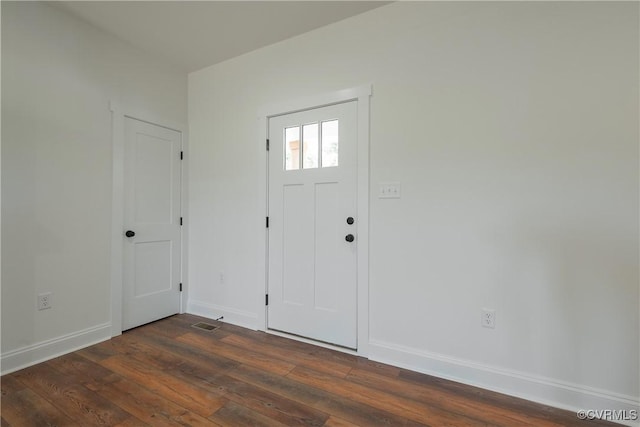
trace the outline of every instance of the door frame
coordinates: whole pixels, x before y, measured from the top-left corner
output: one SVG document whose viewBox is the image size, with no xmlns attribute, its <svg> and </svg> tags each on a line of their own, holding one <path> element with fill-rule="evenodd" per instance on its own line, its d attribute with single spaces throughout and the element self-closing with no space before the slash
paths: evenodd
<svg viewBox="0 0 640 427">
<path fill-rule="evenodd" d="M 111 324 L 111 336 L 114 337 L 122 334 L 124 267 L 124 241 L 123 237 L 124 223 L 124 203 L 125 197 L 124 184 L 125 144 L 125 119 L 130 118 L 181 133 L 181 149 L 186 155 L 187 135 L 185 130 L 186 126 L 165 119 L 146 112 L 137 111 L 129 108 L 124 109 L 116 101 L 110 101 L 112 137 L 112 205 L 110 275 L 111 300 L 110 304 Z M 188 298 L 187 265 L 188 221 L 184 221 L 182 226 L 181 247 L 181 283 L 183 283 L 183 290 L 180 294 L 180 314 L 185 312 Z M 188 156 L 185 155 L 181 162 L 180 209 L 182 218 L 187 218 L 188 209 L 186 193 L 188 173 L 187 174 Z"/>
<path fill-rule="evenodd" d="M 259 217 L 265 219 L 268 215 L 268 197 L 269 175 L 266 141 L 269 136 L 269 118 L 317 108 L 353 101 L 357 101 L 357 186 L 357 227 L 356 232 L 358 237 L 356 274 L 357 280 L 357 347 L 356 354 L 367 357 L 369 338 L 369 142 L 370 100 L 372 93 L 372 84 L 291 100 L 280 103 L 265 106 L 258 112 L 259 132 L 260 137 L 258 146 L 259 158 Z M 260 258 L 259 270 L 263 278 L 256 289 L 257 300 L 259 305 L 256 310 L 258 314 L 258 329 L 268 333 L 267 310 L 264 297 L 268 291 L 268 235 L 266 226 L 263 226 L 264 251 Z M 294 336 L 288 337 L 343 351 L 347 351 L 342 348 Z"/>
</svg>

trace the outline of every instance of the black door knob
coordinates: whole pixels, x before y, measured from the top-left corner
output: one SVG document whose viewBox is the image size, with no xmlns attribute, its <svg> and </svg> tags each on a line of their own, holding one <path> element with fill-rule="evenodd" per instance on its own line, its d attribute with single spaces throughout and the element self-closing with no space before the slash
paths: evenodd
<svg viewBox="0 0 640 427">
<path fill-rule="evenodd" d="M 126 231 L 125 236 L 126 234 L 126 237 L 130 238 L 135 236 L 135 232 L 131 230 L 127 230 L 129 231 Z"/>
<path fill-rule="evenodd" d="M 349 242 L 353 242 L 355 238 L 354 237 L 352 234 L 348 234 L 345 238 L 346 241 Z"/>
<path fill-rule="evenodd" d="M 348 223 L 346 224 L 352 225 L 354 222 L 354 218 L 352 217 L 348 217 L 346 221 Z"/>
</svg>

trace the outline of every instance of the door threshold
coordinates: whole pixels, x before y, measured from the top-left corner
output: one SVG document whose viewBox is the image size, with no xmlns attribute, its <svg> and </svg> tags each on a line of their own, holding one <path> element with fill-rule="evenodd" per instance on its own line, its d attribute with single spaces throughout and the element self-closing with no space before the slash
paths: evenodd
<svg viewBox="0 0 640 427">
<path fill-rule="evenodd" d="M 342 346 L 322 341 L 312 339 L 291 333 L 281 331 L 274 329 L 267 328 L 264 332 L 274 335 L 317 346 L 329 349 L 356 356 L 359 356 L 357 349 Z"/>
</svg>

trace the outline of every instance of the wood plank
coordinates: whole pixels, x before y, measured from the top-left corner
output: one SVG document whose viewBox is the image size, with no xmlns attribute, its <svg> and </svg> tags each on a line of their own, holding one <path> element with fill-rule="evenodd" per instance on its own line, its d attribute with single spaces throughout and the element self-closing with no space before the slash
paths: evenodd
<svg viewBox="0 0 640 427">
<path fill-rule="evenodd" d="M 224 375 L 224 371 L 220 371 L 216 367 L 182 358 L 169 352 L 164 352 L 160 355 L 158 350 L 151 349 L 142 354 L 132 355 L 134 359 L 147 366 L 153 366 L 154 360 L 162 357 L 162 363 L 171 367 L 170 374 L 180 380 L 208 391 L 290 426 L 322 426 L 327 418 L 327 414 L 309 407 Z"/>
<path fill-rule="evenodd" d="M 549 422 L 543 419 L 481 403 L 475 400 L 448 392 L 436 391 L 429 387 L 419 386 L 409 382 L 396 380 L 375 373 L 362 370 L 355 369 L 348 375 L 347 380 L 367 389 L 387 393 L 412 402 L 429 402 L 429 405 L 455 414 L 464 415 L 499 426 L 527 425 L 543 427 L 558 427 L 562 424 Z"/>
<path fill-rule="evenodd" d="M 93 361 L 81 356 L 77 353 L 72 353 L 44 362 L 49 366 L 68 377 L 72 378 L 76 382 L 83 385 L 94 381 L 102 381 L 113 373 L 112 372 Z"/>
<path fill-rule="evenodd" d="M 99 362 L 118 353 L 113 347 L 113 340 L 116 338 L 112 338 L 112 339 L 104 341 L 95 345 L 76 351 L 77 354 L 95 362 Z"/>
<path fill-rule="evenodd" d="M 292 364 L 298 366 L 303 366 L 321 372 L 338 376 L 344 378 L 352 368 L 351 364 L 346 364 L 329 360 L 319 359 L 307 352 L 303 352 L 296 349 L 289 345 L 275 345 L 267 342 L 256 345 L 255 341 L 248 338 L 233 334 L 221 339 L 222 342 L 247 350 L 257 352 L 265 356 L 278 359 Z"/>
<path fill-rule="evenodd" d="M 166 352 L 154 347 L 150 347 L 143 353 L 136 354 L 133 358 L 145 365 L 151 366 L 155 367 L 158 360 L 164 362 L 157 368 L 175 377 L 202 388 L 206 389 L 205 385 L 209 384 L 217 378 L 225 375 L 231 368 L 221 369 L 217 366 L 198 359 L 184 358 L 170 352 Z M 220 394 L 219 390 L 216 389 L 212 390 L 215 394 Z"/>
<path fill-rule="evenodd" d="M 195 333 L 188 333 L 177 338 L 177 340 L 185 344 L 213 352 L 240 363 L 252 366 L 280 375 L 284 375 L 292 370 L 295 366 L 294 364 L 274 359 L 253 351 L 244 350 L 222 342 L 214 342 L 207 338 Z"/>
<path fill-rule="evenodd" d="M 427 387 L 431 387 L 435 390 L 450 393 L 492 406 L 523 414 L 567 426 L 582 426 L 587 423 L 591 426 L 615 427 L 616 423 L 600 420 L 592 420 L 586 421 L 577 419 L 576 413 L 548 406 L 484 389 L 408 370 L 402 370 L 399 376 L 401 380 Z"/>
<path fill-rule="evenodd" d="M 242 365 L 232 371 L 229 376 L 268 390 L 287 398 L 315 408 L 361 426 L 408 426 L 412 427 L 428 425 L 415 422 L 403 417 L 382 410 L 375 406 L 363 405 L 346 397 L 333 394 L 303 384 L 282 376 L 276 375 L 246 365 Z"/>
<path fill-rule="evenodd" d="M 163 371 L 154 368 L 123 355 L 117 355 L 104 360 L 100 363 L 118 374 L 142 385 L 149 390 L 173 402 L 206 418 L 225 404 L 227 400 L 215 394 L 185 382 Z"/>
<path fill-rule="evenodd" d="M 221 328 L 231 335 L 237 337 L 241 337 L 253 343 L 254 347 L 260 348 L 263 344 L 277 348 L 285 348 L 289 351 L 304 354 L 322 361 L 330 363 L 334 362 L 343 366 L 356 367 L 369 370 L 393 377 L 397 377 L 399 373 L 402 369 L 400 368 L 374 361 L 361 357 L 314 345 L 273 334 L 266 333 L 261 331 L 255 331 L 229 324 L 224 324 Z M 223 337 L 220 341 L 228 341 L 228 339 Z"/>
<path fill-rule="evenodd" d="M 286 346 L 291 349 L 314 355 L 320 359 L 328 361 L 332 361 L 352 366 L 358 363 L 358 360 L 363 360 L 363 358 L 353 355 L 314 345 L 273 334 L 267 333 L 260 331 L 255 331 L 225 323 L 222 328 L 225 331 L 249 338 L 258 342 L 270 343 L 276 346 Z"/>
<path fill-rule="evenodd" d="M 367 370 L 394 378 L 397 378 L 402 369 L 397 367 L 349 354 L 343 353 L 339 351 L 327 348 L 316 346 L 275 335 L 251 331 L 245 331 L 243 336 L 250 340 L 260 339 L 260 342 L 279 348 L 286 348 L 290 351 L 294 351 L 305 355 L 320 362 L 330 364 L 334 363 L 340 365 L 352 368 Z M 321 372 L 321 369 L 315 369 Z M 265 335 L 264 339 L 261 335 Z M 233 335 L 239 335 L 238 333 Z"/>
<path fill-rule="evenodd" d="M 153 427 L 146 423 L 145 423 L 138 419 L 134 417 L 131 417 L 126 420 L 112 427 Z"/>
<path fill-rule="evenodd" d="M 52 404 L 29 389 L 26 388 L 19 391 L 2 396 L 2 417 L 5 421 L 5 425 L 24 426 L 57 426 L 80 427 L 80 424 L 75 422 Z"/>
<path fill-rule="evenodd" d="M 0 392 L 2 397 L 9 394 L 17 392 L 23 390 L 27 387 L 15 377 L 15 373 L 13 374 L 8 374 L 0 378 Z"/>
<path fill-rule="evenodd" d="M 211 421 L 188 410 L 152 392 L 130 380 L 121 378 L 116 381 L 97 385 L 96 392 L 105 398 L 113 402 L 140 420 L 153 426 L 173 426 L 177 424 L 181 425 L 198 426 L 212 426 Z"/>
<path fill-rule="evenodd" d="M 126 420 L 130 415 L 117 406 L 76 382 L 74 378 L 63 374 L 45 364 L 39 364 L 14 373 L 16 378 L 36 393 L 80 425 L 114 425 Z"/>
<path fill-rule="evenodd" d="M 399 398 L 392 394 L 369 388 L 344 380 L 323 374 L 302 367 L 298 367 L 287 375 L 287 378 L 318 388 L 337 395 L 346 397 L 360 403 L 376 407 L 396 415 L 405 417 L 422 424 L 433 424 L 441 426 L 475 426 L 486 425 L 483 421 L 473 418 L 467 414 L 453 413 L 434 406 L 429 403 L 422 403 Z"/>
<path fill-rule="evenodd" d="M 126 339 L 134 340 L 139 343 L 155 347 L 163 352 L 169 352 L 182 358 L 200 364 L 205 364 L 220 371 L 225 371 L 238 365 L 238 362 L 218 354 L 209 347 L 205 349 L 189 345 L 179 341 L 159 335 L 146 333 L 143 331 L 136 331 L 135 333 L 126 335 Z M 211 339 L 209 336 L 204 339 Z"/>
<path fill-rule="evenodd" d="M 329 417 L 329 418 L 324 425 L 324 427 L 358 427 L 357 425 L 335 416 L 334 416 Z"/>
<path fill-rule="evenodd" d="M 239 405 L 233 402 L 229 402 L 209 418 L 221 426 L 230 427 L 246 426 L 265 427 L 286 427 L 287 425 L 265 416 L 241 405 Z"/>
<path fill-rule="evenodd" d="M 250 330 L 233 325 L 225 324 L 222 328 L 234 336 L 238 337 L 242 337 L 252 342 L 255 347 L 260 348 L 262 343 L 277 348 L 285 348 L 289 351 L 305 354 L 309 357 L 325 363 L 335 363 L 339 365 L 368 370 L 392 377 L 398 377 L 401 368 L 396 367 L 327 348 L 312 345 L 280 336 L 257 331 Z M 225 337 L 220 341 L 228 341 Z"/>
<path fill-rule="evenodd" d="M 137 360 L 149 366 L 159 370 L 171 371 L 184 362 L 182 358 L 168 351 L 160 346 L 148 345 L 144 338 L 138 335 L 134 335 L 126 334 L 113 340 L 113 349 L 118 353 L 115 355 L 123 356 Z"/>
<path fill-rule="evenodd" d="M 353 368 L 368 371 L 382 375 L 392 378 L 398 378 L 402 369 L 397 367 L 382 363 L 363 358 L 358 358 L 357 362 Z"/>
<path fill-rule="evenodd" d="M 213 377 L 197 384 L 204 388 L 222 392 L 224 397 L 237 404 L 289 426 L 322 426 L 328 417 L 328 414 L 298 402 L 288 399 L 270 391 L 246 383 L 228 376 L 222 377 Z M 185 381 L 193 381 L 189 377 L 185 377 Z"/>
</svg>

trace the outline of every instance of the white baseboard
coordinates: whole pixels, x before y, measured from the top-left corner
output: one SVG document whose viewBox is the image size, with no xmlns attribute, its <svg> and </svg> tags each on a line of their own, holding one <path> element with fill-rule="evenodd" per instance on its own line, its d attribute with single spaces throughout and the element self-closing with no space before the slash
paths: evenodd
<svg viewBox="0 0 640 427">
<path fill-rule="evenodd" d="M 237 309 L 199 301 L 189 300 L 187 306 L 187 313 L 212 319 L 216 319 L 224 315 L 223 323 L 224 322 L 243 327 L 254 330 L 258 329 L 257 315 L 254 313 L 244 311 Z"/>
<path fill-rule="evenodd" d="M 497 392 L 555 407 L 575 412 L 579 410 L 603 410 L 624 411 L 628 414 L 640 414 L 640 402 L 639 398 L 524 373 L 475 363 L 381 341 L 369 340 L 369 359 L 376 361 Z M 640 426 L 640 420 L 617 420 L 618 423 L 631 426 Z"/>
<path fill-rule="evenodd" d="M 111 337 L 111 323 L 106 323 L 89 328 L 37 343 L 4 353 L 0 357 L 0 367 L 2 375 L 10 373 L 54 358 L 89 346 L 110 339 Z"/>
</svg>

